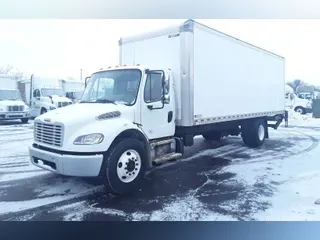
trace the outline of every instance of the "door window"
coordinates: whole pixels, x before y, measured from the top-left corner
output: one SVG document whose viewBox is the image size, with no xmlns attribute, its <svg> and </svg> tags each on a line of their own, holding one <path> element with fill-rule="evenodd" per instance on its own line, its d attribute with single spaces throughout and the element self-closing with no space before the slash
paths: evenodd
<svg viewBox="0 0 320 240">
<path fill-rule="evenodd" d="M 160 73 L 151 73 L 147 75 L 147 77 L 144 92 L 144 101 L 147 103 L 155 102 L 163 100 L 162 99 L 162 94 L 163 90 L 162 85 L 162 74 Z"/>
</svg>

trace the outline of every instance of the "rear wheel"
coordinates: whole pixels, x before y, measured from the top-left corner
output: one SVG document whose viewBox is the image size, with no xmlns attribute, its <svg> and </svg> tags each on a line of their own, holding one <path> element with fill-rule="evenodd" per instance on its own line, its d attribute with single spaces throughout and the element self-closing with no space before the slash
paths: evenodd
<svg viewBox="0 0 320 240">
<path fill-rule="evenodd" d="M 244 143 L 248 146 L 252 148 L 255 148 L 261 146 L 264 142 L 267 135 L 267 127 L 266 120 L 262 119 L 258 119 L 260 120 L 256 120 L 248 122 L 242 125 L 242 138 Z"/>
<path fill-rule="evenodd" d="M 211 131 L 213 132 L 209 132 L 202 135 L 203 137 L 204 138 L 209 141 L 219 141 L 222 137 L 222 132 L 216 131 Z"/>
<path fill-rule="evenodd" d="M 24 124 L 28 123 L 29 119 L 27 118 L 23 118 L 22 117 L 21 122 Z"/>
<path fill-rule="evenodd" d="M 120 194 L 127 194 L 132 193 L 138 190 L 141 186 L 142 182 L 144 178 L 145 170 L 145 165 L 148 159 L 146 151 L 144 145 L 140 141 L 133 139 L 124 139 L 119 142 L 114 146 L 105 154 L 104 158 L 104 162 L 101 171 L 101 176 L 107 188 L 109 188 L 113 193 Z"/>
</svg>

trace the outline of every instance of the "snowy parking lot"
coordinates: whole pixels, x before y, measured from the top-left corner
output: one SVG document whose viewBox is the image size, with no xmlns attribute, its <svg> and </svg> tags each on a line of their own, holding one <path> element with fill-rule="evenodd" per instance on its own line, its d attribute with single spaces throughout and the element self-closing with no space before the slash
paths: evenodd
<svg viewBox="0 0 320 240">
<path fill-rule="evenodd" d="M 282 126 L 277 130 L 270 130 L 270 137 L 260 149 L 247 149 L 239 136 L 227 138 L 218 143 L 209 142 L 197 137 L 195 146 L 186 150 L 186 157 L 182 160 L 156 168 L 146 176 L 145 184 L 136 194 L 129 196 L 115 196 L 108 193 L 97 179 L 86 179 L 63 177 L 40 169 L 30 164 L 28 154 L 28 146 L 32 144 L 33 130 L 33 121 L 23 125 L 19 122 L 0 122 L 0 220 L 148 220 L 283 220 L 320 220 L 320 192 L 319 184 L 320 180 L 320 119 L 295 115 L 290 116 L 288 129 Z"/>
</svg>

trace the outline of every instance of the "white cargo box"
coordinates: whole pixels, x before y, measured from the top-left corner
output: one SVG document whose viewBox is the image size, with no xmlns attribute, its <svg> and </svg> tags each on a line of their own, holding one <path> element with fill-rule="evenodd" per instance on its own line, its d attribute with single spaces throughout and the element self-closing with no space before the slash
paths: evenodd
<svg viewBox="0 0 320 240">
<path fill-rule="evenodd" d="M 177 97 L 177 117 L 176 122 L 178 126 L 188 126 L 256 117 L 261 116 L 272 116 L 283 113 L 285 108 L 285 62 L 283 57 L 262 49 L 191 20 L 188 20 L 181 25 L 137 36 L 120 39 L 120 65 L 126 65 L 139 64 L 147 66 L 151 69 L 171 69 Z"/>
</svg>

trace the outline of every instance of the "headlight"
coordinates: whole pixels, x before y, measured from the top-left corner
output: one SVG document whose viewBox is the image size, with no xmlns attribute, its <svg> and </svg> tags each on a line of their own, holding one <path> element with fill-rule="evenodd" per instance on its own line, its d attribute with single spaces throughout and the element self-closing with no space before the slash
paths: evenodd
<svg viewBox="0 0 320 240">
<path fill-rule="evenodd" d="M 27 111 L 29 111 L 31 109 L 27 106 L 25 106 L 24 110 Z"/>
<path fill-rule="evenodd" d="M 49 109 L 51 110 L 55 110 L 57 108 L 54 106 L 50 106 Z"/>
<path fill-rule="evenodd" d="M 73 143 L 73 144 L 78 145 L 89 145 L 98 144 L 102 142 L 104 138 L 104 136 L 102 134 L 98 133 L 92 133 L 94 134 L 85 135 L 77 137 Z"/>
</svg>

